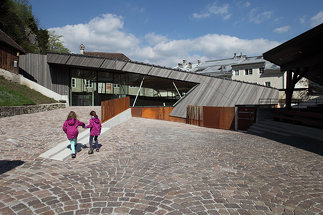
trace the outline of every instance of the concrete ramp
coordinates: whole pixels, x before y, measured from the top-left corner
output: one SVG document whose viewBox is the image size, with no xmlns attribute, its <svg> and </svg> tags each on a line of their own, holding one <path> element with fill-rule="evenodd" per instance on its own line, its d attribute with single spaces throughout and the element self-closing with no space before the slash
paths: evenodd
<svg viewBox="0 0 323 215">
<path fill-rule="evenodd" d="M 70 143 L 69 140 L 67 140 L 58 144 L 54 147 L 47 151 L 41 154 L 39 157 L 63 161 L 70 157 L 71 153 L 71 151 L 69 147 Z M 130 108 L 112 118 L 104 123 L 102 125 L 101 136 L 113 127 L 127 121 L 128 120 L 132 117 L 131 113 L 131 109 Z M 90 129 L 86 129 L 82 132 L 83 128 L 79 128 L 80 132 L 78 136 L 78 141 L 76 149 L 77 152 L 79 152 L 84 148 L 88 148 L 89 146 L 88 140 L 89 142 Z"/>
</svg>

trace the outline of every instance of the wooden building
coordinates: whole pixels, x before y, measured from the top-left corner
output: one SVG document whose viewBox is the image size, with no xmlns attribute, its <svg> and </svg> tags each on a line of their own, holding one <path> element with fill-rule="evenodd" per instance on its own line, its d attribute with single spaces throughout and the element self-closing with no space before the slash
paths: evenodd
<svg viewBox="0 0 323 215">
<path fill-rule="evenodd" d="M 20 54 L 24 54 L 25 52 L 17 43 L 4 32 L 0 29 L 0 68 L 11 72 L 17 74 L 19 74 L 19 56 Z"/>
</svg>

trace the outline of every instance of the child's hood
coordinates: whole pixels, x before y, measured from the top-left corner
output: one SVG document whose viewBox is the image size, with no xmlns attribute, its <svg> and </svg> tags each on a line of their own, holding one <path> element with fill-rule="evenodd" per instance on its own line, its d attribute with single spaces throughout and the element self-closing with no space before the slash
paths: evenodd
<svg viewBox="0 0 323 215">
<path fill-rule="evenodd" d="M 100 120 L 96 117 L 92 117 L 91 120 L 97 124 L 101 123 L 100 122 Z"/>
<path fill-rule="evenodd" d="M 68 125 L 72 126 L 73 125 L 76 123 L 76 119 L 72 118 L 68 119 L 67 120 Z"/>
</svg>

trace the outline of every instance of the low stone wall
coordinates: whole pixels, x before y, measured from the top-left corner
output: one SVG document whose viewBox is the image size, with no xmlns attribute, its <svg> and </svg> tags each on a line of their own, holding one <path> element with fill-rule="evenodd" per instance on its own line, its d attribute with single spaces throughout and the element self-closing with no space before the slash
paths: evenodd
<svg viewBox="0 0 323 215">
<path fill-rule="evenodd" d="M 56 109 L 65 108 L 66 108 L 66 103 L 55 103 L 51 104 L 43 104 L 37 105 L 19 106 L 1 106 L 0 109 L 0 117 L 6 117 L 23 114 L 28 114 L 32 113 L 48 111 Z"/>
</svg>

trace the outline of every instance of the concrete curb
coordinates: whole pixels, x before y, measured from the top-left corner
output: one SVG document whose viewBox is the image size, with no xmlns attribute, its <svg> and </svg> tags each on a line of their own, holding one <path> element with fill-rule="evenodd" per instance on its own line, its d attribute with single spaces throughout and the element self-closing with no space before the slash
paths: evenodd
<svg viewBox="0 0 323 215">
<path fill-rule="evenodd" d="M 60 143 L 56 145 L 56 146 L 38 156 L 40 157 L 50 159 L 58 160 L 60 161 L 64 161 L 71 155 L 71 151 L 68 147 L 70 144 L 69 140 Z M 113 127 L 125 122 L 131 118 L 132 118 L 131 112 L 130 108 L 112 118 L 104 123 L 102 125 L 101 135 L 105 133 Z M 88 142 L 90 133 L 90 129 L 85 129 L 87 130 L 80 133 L 79 132 L 78 138 L 78 142 L 76 150 L 78 152 L 82 150 L 82 148 L 88 148 Z"/>
</svg>

